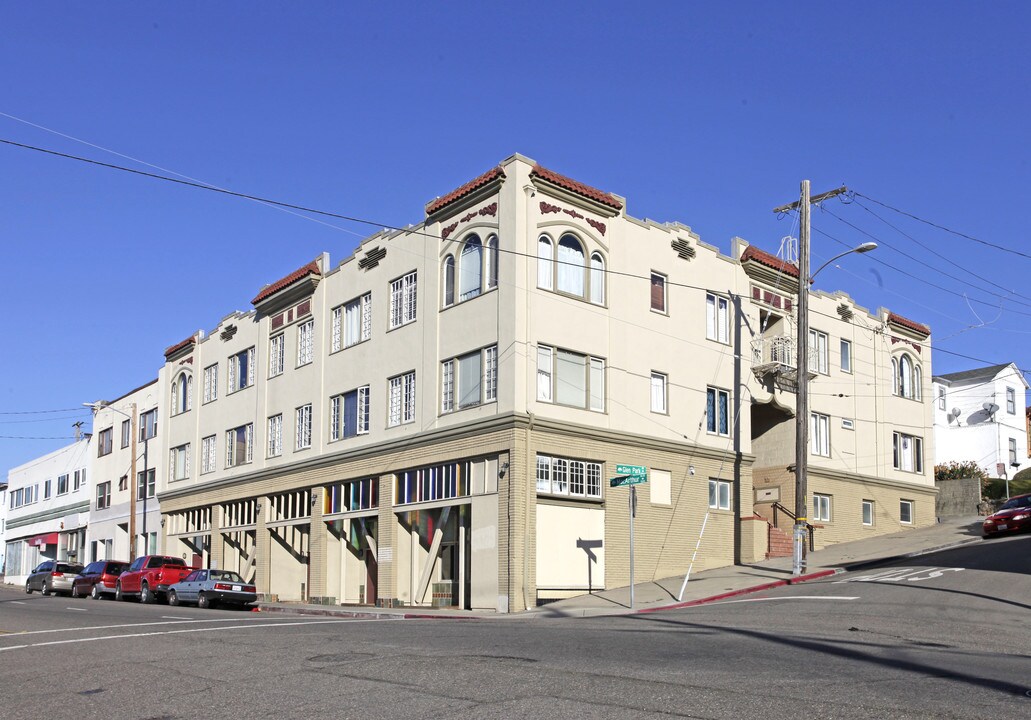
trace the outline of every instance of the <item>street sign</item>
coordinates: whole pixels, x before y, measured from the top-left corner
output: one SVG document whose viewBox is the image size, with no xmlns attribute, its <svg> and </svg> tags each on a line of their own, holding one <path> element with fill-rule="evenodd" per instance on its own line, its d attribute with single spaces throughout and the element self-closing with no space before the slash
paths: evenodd
<svg viewBox="0 0 1031 720">
<path fill-rule="evenodd" d="M 647 475 L 647 468 L 643 466 L 622 464 L 617 464 L 615 470 L 617 475 L 624 476 L 624 475 L 646 477 Z"/>
<path fill-rule="evenodd" d="M 645 483 L 647 482 L 647 478 L 642 476 L 624 475 L 622 476 L 614 477 L 610 479 L 610 487 L 627 486 Z"/>
</svg>

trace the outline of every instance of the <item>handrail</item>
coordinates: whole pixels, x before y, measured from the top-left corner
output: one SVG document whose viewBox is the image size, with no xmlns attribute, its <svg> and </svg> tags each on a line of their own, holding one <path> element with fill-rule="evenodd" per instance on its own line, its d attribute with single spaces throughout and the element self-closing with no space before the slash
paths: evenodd
<svg viewBox="0 0 1031 720">
<path fill-rule="evenodd" d="M 774 526 L 779 529 L 778 512 L 785 514 L 792 520 L 792 525 L 794 525 L 797 519 L 795 513 L 790 510 L 779 502 L 775 500 L 772 504 L 774 520 Z M 808 532 L 809 540 L 809 550 L 814 552 L 815 548 L 814 537 L 815 527 L 811 524 L 807 522 L 805 524 Z"/>
</svg>

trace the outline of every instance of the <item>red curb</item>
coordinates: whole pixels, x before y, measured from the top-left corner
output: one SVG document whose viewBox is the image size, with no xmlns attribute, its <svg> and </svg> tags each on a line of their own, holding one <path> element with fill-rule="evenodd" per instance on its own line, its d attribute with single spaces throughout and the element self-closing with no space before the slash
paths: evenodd
<svg viewBox="0 0 1031 720">
<path fill-rule="evenodd" d="M 839 569 L 829 569 L 772 582 L 740 589 L 696 600 L 683 602 L 652 608 L 647 608 L 636 611 L 637 614 L 650 613 L 696 606 L 714 602 L 737 596 L 754 593 L 773 588 L 805 582 L 838 574 L 843 571 Z"/>
</svg>

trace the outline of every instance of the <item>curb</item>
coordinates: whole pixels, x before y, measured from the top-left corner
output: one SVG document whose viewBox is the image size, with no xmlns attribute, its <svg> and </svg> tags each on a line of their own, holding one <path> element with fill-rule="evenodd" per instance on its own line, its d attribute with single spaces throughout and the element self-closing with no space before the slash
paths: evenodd
<svg viewBox="0 0 1031 720">
<path fill-rule="evenodd" d="M 739 596 L 784 586 L 802 583 L 838 574 L 845 571 L 840 568 L 834 568 L 815 572 L 788 579 L 774 581 L 735 590 L 704 598 L 655 607 L 637 610 L 634 614 L 643 614 L 677 609 L 701 605 Z"/>
</svg>

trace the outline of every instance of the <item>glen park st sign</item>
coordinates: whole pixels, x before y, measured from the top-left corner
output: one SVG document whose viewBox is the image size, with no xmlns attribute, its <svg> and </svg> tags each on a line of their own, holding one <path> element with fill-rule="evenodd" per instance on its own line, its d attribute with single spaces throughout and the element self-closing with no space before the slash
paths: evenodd
<svg viewBox="0 0 1031 720">
<path fill-rule="evenodd" d="M 647 468 L 643 466 L 624 464 L 617 464 L 615 468 L 617 476 L 610 478 L 610 487 L 629 486 L 629 549 L 630 571 L 630 609 L 634 608 L 634 518 L 636 514 L 637 499 L 635 485 L 647 482 Z"/>
</svg>

